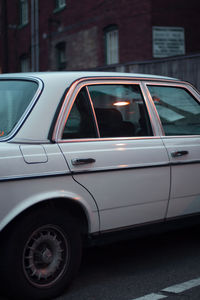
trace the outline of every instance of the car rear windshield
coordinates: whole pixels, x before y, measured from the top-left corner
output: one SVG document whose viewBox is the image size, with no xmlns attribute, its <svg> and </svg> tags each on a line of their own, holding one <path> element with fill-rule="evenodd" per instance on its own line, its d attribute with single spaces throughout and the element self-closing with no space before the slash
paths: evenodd
<svg viewBox="0 0 200 300">
<path fill-rule="evenodd" d="M 23 80 L 1 80 L 0 83 L 0 138 L 4 138 L 10 134 L 14 129 L 27 110 L 38 88 L 38 84 L 36 82 Z"/>
</svg>

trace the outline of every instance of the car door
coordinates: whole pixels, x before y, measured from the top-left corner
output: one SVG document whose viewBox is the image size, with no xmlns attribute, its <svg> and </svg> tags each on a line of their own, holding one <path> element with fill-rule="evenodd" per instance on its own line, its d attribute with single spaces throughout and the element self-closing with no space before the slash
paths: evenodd
<svg viewBox="0 0 200 300">
<path fill-rule="evenodd" d="M 169 155 L 171 168 L 171 193 L 167 217 L 175 217 L 183 215 L 188 215 L 200 212 L 200 186 L 199 182 L 200 166 L 200 104 L 199 100 L 200 98 L 196 91 L 190 87 L 182 84 L 175 84 L 157 85 L 150 83 L 147 86 L 157 110 L 161 122 L 163 127 L 163 141 L 167 149 Z"/>
<path fill-rule="evenodd" d="M 145 99 L 142 94 L 140 84 L 135 82 L 104 80 L 89 80 L 76 87 L 68 100 L 68 107 L 63 118 L 65 122 L 59 138 L 60 147 L 66 159 L 75 181 L 85 187 L 93 196 L 99 209 L 100 221 L 100 230 L 105 231 L 164 219 L 168 203 L 170 184 L 170 175 L 168 155 L 161 139 L 156 134 L 149 117 Z"/>
</svg>

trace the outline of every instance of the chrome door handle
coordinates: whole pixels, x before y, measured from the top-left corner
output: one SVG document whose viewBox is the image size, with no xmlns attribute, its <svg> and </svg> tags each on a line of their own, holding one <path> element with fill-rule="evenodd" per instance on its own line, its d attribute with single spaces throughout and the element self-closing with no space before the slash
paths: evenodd
<svg viewBox="0 0 200 300">
<path fill-rule="evenodd" d="M 72 164 L 72 165 L 77 166 L 75 165 L 80 165 L 94 163 L 96 160 L 92 158 L 76 158 L 71 160 Z"/>
<path fill-rule="evenodd" d="M 177 151 L 171 152 L 171 156 L 174 157 L 180 157 L 188 154 L 189 152 L 185 150 L 181 151 Z"/>
</svg>

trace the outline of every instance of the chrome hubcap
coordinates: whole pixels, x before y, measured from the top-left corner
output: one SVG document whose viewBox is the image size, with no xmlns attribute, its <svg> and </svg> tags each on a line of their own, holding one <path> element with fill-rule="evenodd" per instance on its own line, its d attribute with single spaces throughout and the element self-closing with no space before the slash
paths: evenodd
<svg viewBox="0 0 200 300">
<path fill-rule="evenodd" d="M 69 253 L 68 244 L 63 232 L 56 226 L 52 225 L 47 225 L 40 228 L 33 233 L 29 239 L 24 249 L 23 258 L 23 266 L 24 272 L 27 278 L 31 284 L 40 288 L 50 286 L 54 284 L 64 273 L 66 269 L 69 257 Z"/>
</svg>

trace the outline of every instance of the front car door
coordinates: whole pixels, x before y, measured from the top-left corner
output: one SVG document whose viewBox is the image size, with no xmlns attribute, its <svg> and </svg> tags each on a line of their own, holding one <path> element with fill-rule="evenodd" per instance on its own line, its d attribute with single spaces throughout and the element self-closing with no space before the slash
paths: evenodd
<svg viewBox="0 0 200 300">
<path fill-rule="evenodd" d="M 167 149 L 170 160 L 171 170 L 171 193 L 168 211 L 167 218 L 176 217 L 184 215 L 188 215 L 200 212 L 200 186 L 199 182 L 200 166 L 200 99 L 199 95 L 190 85 L 178 84 L 167 84 L 163 85 L 147 83 L 147 88 L 156 107 L 163 130 L 163 141 Z"/>
<path fill-rule="evenodd" d="M 169 198 L 170 180 L 170 172 L 168 155 L 161 139 L 156 133 L 156 129 L 153 125 L 153 119 L 149 118 L 147 101 L 143 96 L 140 82 L 120 80 L 99 80 L 87 80 L 78 84 L 71 93 L 64 106 L 60 132 L 58 132 L 58 142 L 75 180 L 89 191 L 94 198 L 99 209 L 100 221 L 100 230 L 104 231 L 149 222 L 163 220 L 165 216 Z"/>
</svg>

